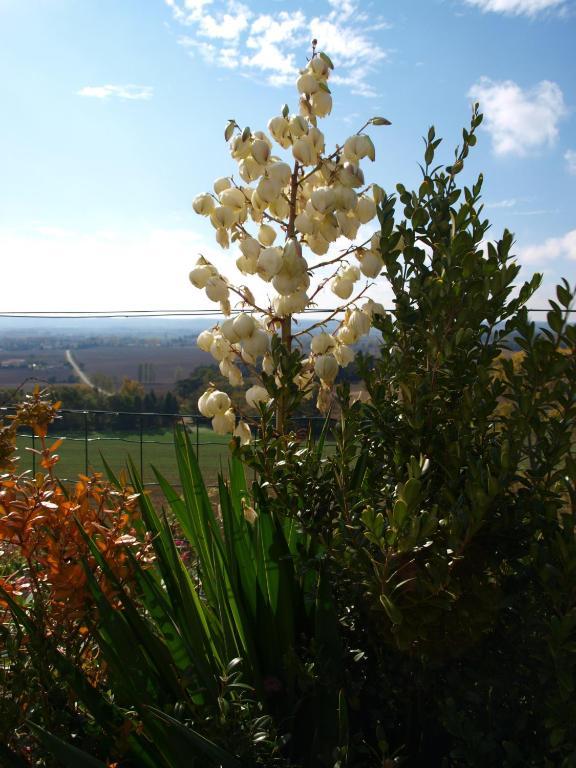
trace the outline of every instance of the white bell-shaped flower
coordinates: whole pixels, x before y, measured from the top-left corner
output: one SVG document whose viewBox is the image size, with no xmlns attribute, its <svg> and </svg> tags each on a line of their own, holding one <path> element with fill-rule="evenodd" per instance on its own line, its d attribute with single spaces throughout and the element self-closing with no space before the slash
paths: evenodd
<svg viewBox="0 0 576 768">
<path fill-rule="evenodd" d="M 339 367 L 335 358 L 331 355 L 324 354 L 317 357 L 314 364 L 314 370 L 316 374 L 324 383 L 329 385 L 333 383 L 338 373 Z"/>
<path fill-rule="evenodd" d="M 230 188 L 232 185 L 231 179 L 227 177 L 218 178 L 214 183 L 213 187 L 216 194 L 218 195 L 226 189 Z"/>
<path fill-rule="evenodd" d="M 251 431 L 249 425 L 243 421 L 239 421 L 234 430 L 233 436 L 239 438 L 241 445 L 247 445 L 251 443 L 252 437 Z"/>
<path fill-rule="evenodd" d="M 245 313 L 240 313 L 233 319 L 233 327 L 238 339 L 243 340 L 252 335 L 255 329 L 256 325 L 254 318 L 250 315 Z"/>
<path fill-rule="evenodd" d="M 196 342 L 198 347 L 205 352 L 209 352 L 214 339 L 214 335 L 212 331 L 208 330 L 204 330 L 198 336 Z"/>
<path fill-rule="evenodd" d="M 209 278 L 205 287 L 206 294 L 211 301 L 217 302 L 222 301 L 227 299 L 229 295 L 229 288 L 224 278 L 218 275 Z"/>
<path fill-rule="evenodd" d="M 257 263 L 257 272 L 262 279 L 268 282 L 281 270 L 283 258 L 283 250 L 280 246 L 264 248 L 259 255 Z"/>
<path fill-rule="evenodd" d="M 248 406 L 257 409 L 259 403 L 266 403 L 270 401 L 271 397 L 266 388 L 260 385 L 254 385 L 246 391 L 245 398 Z"/>
<path fill-rule="evenodd" d="M 201 194 L 194 198 L 192 205 L 194 210 L 197 214 L 205 216 L 209 216 L 213 210 L 215 206 L 215 202 L 212 196 L 206 193 L 207 194 Z"/>
<path fill-rule="evenodd" d="M 361 224 L 366 224 L 376 216 L 376 205 L 372 199 L 363 195 L 359 197 L 355 213 Z"/>
<path fill-rule="evenodd" d="M 256 328 L 252 334 L 252 335 L 242 341 L 242 349 L 254 359 L 267 353 L 270 345 L 270 338 L 267 332 L 260 328 Z"/>
<path fill-rule="evenodd" d="M 336 342 L 333 336 L 326 332 L 321 332 L 321 333 L 314 335 L 311 342 L 311 351 L 315 354 L 324 354 L 336 346 Z"/>
<path fill-rule="evenodd" d="M 274 228 L 266 224 L 262 224 L 259 229 L 258 234 L 258 239 L 261 244 L 266 247 L 272 246 L 276 238 L 277 234 Z"/>
<path fill-rule="evenodd" d="M 337 362 L 340 367 L 345 367 L 353 361 L 355 356 L 353 350 L 349 347 L 345 345 L 337 345 L 332 353 Z"/>
<path fill-rule="evenodd" d="M 220 412 L 215 415 L 212 420 L 212 426 L 213 430 L 216 434 L 225 435 L 234 431 L 236 419 L 233 409 L 230 409 L 222 413 Z"/>
</svg>

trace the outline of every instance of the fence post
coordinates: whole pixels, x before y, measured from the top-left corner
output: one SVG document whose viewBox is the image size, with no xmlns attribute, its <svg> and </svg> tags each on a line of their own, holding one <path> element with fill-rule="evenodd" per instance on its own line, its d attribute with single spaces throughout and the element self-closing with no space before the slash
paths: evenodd
<svg viewBox="0 0 576 768">
<path fill-rule="evenodd" d="M 143 462 L 143 416 L 140 412 L 139 419 L 140 443 L 140 474 L 141 482 L 144 483 Z"/>
<path fill-rule="evenodd" d="M 85 475 L 88 476 L 88 465 L 89 461 L 88 448 L 88 411 L 84 411 L 84 435 L 85 471 Z"/>
</svg>

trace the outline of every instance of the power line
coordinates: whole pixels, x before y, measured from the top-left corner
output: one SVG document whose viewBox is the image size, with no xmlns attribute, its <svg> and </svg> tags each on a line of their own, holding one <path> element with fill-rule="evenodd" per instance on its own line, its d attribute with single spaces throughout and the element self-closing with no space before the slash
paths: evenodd
<svg viewBox="0 0 576 768">
<path fill-rule="evenodd" d="M 169 317 L 202 317 L 221 316 L 222 312 L 218 309 L 197 309 L 195 310 L 126 310 L 92 311 L 76 310 L 52 312 L 28 311 L 0 312 L 0 318 L 13 319 L 119 319 Z M 296 315 L 311 314 L 323 314 L 344 313 L 346 308 L 307 308 Z M 258 310 L 245 308 L 247 309 L 233 309 L 232 314 L 243 312 L 248 313 L 261 314 Z M 528 312 L 540 313 L 549 312 L 551 308 L 527 308 Z M 394 314 L 396 308 L 386 307 L 384 311 Z M 576 313 L 576 308 L 562 310 L 567 313 Z"/>
</svg>

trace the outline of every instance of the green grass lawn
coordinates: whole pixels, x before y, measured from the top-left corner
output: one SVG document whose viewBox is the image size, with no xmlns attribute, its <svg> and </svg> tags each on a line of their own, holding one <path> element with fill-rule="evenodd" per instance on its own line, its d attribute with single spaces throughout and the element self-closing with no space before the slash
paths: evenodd
<svg viewBox="0 0 576 768">
<path fill-rule="evenodd" d="M 152 467 L 158 469 L 171 483 L 178 484 L 178 478 L 172 428 L 143 432 L 141 447 L 140 433 L 119 430 L 99 432 L 90 430 L 86 441 L 82 432 L 74 432 L 58 434 L 55 429 L 50 436 L 51 443 L 64 434 L 64 440 L 57 452 L 60 457 L 57 473 L 61 480 L 74 480 L 79 474 L 94 471 L 104 471 L 102 455 L 116 474 L 126 467 L 130 457 L 139 471 L 141 467 L 144 481 L 148 484 L 157 482 Z M 217 435 L 208 427 L 193 427 L 190 432 L 192 442 L 197 451 L 201 470 L 208 486 L 216 486 L 219 471 L 227 475 L 230 436 Z M 17 452 L 20 457 L 21 470 L 33 470 L 33 456 L 30 448 L 39 448 L 39 440 L 33 441 L 31 435 L 19 434 L 17 441 Z M 330 455 L 334 449 L 334 444 L 327 442 L 324 455 Z"/>
<path fill-rule="evenodd" d="M 73 479 L 80 473 L 86 473 L 86 462 L 88 470 L 103 471 L 102 455 L 116 473 L 126 466 L 130 456 L 138 469 L 142 468 L 145 483 L 151 483 L 156 480 L 151 466 L 156 467 L 170 482 L 177 482 L 178 478 L 173 441 L 173 433 L 170 429 L 143 433 L 141 450 L 139 433 L 104 433 L 90 432 L 87 445 L 83 435 L 68 435 L 57 452 L 60 457 L 57 471 L 60 478 Z M 226 473 L 229 454 L 228 447 L 230 436 L 219 436 L 206 427 L 191 430 L 192 443 L 196 446 L 202 472 L 208 485 L 216 484 L 218 472 L 222 470 Z M 20 467 L 24 470 L 33 468 L 32 453 L 26 448 L 32 448 L 33 442 L 29 435 L 19 435 L 17 442 L 18 454 L 21 458 Z M 50 437 L 53 441 L 59 436 L 55 434 Z M 40 443 L 36 439 L 34 444 L 37 449 Z"/>
</svg>

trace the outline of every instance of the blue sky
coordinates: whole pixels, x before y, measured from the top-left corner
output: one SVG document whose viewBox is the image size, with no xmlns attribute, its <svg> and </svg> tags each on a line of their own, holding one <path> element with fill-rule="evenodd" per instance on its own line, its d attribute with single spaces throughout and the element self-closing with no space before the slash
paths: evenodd
<svg viewBox="0 0 576 768">
<path fill-rule="evenodd" d="M 449 161 L 469 116 L 471 101 L 479 98 L 486 119 L 465 177 L 470 183 L 480 170 L 485 174 L 485 202 L 495 238 L 505 226 L 516 233 L 516 252 L 527 276 L 536 269 L 545 273 L 540 305 L 561 275 L 576 282 L 576 55 L 576 4 L 568 0 L 247 0 L 0 0 L 0 245 L 3 311 L 58 310 L 182 309 L 209 306 L 205 297 L 190 286 L 186 275 L 201 251 L 233 278 L 234 251 L 218 252 L 210 225 L 191 211 L 192 197 L 211 188 L 214 179 L 235 171 L 222 136 L 228 118 L 261 130 L 285 103 L 296 109 L 295 73 L 304 63 L 313 36 L 335 63 L 333 114 L 321 123 L 329 143 L 341 142 L 374 114 L 391 119 L 391 127 L 374 129 L 377 159 L 366 176 L 390 191 L 396 183 L 417 184 L 423 135 L 431 123 L 444 138 L 444 160 Z"/>
</svg>

